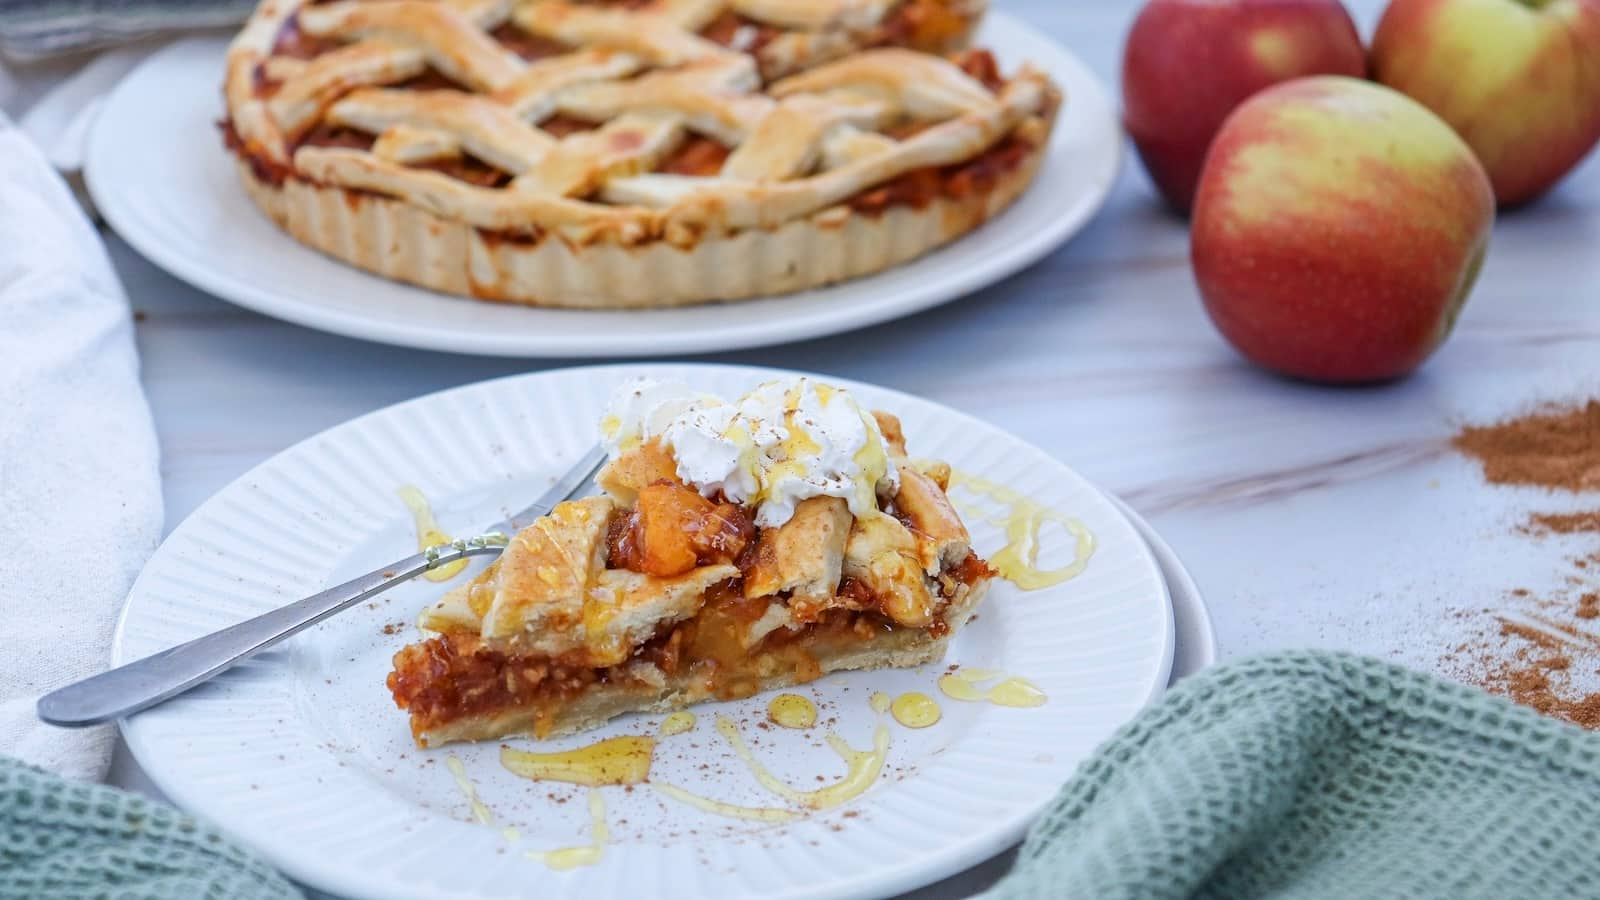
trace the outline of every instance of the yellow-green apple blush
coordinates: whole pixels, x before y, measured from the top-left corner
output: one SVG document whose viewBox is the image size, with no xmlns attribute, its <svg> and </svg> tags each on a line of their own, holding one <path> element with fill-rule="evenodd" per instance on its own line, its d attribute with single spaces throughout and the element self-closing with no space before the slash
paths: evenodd
<svg viewBox="0 0 1600 900">
<path fill-rule="evenodd" d="M 1372 57 L 1374 77 L 1429 107 L 1459 132 L 1484 164 L 1501 204 L 1516 205 L 1542 195 L 1570 171 L 1600 142 L 1600 0 L 1394 0 L 1384 13 L 1375 36 Z"/>
</svg>

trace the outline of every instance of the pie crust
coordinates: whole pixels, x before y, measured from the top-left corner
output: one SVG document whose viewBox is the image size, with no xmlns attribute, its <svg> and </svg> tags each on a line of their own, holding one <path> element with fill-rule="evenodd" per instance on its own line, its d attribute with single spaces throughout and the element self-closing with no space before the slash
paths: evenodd
<svg viewBox="0 0 1600 900">
<path fill-rule="evenodd" d="M 671 454 L 654 441 L 613 461 L 598 478 L 607 495 L 564 503 L 513 538 L 501 559 L 424 612 L 418 623 L 430 637 L 399 650 L 387 683 L 421 747 L 523 734 L 546 738 L 588 730 L 626 712 L 666 712 L 708 699 L 733 699 L 847 670 L 914 666 L 941 658 L 950 639 L 972 616 L 994 574 L 972 550 L 966 529 L 945 494 L 949 467 L 907 458 L 897 419 L 875 412 L 898 474 L 892 497 L 880 486 L 875 507 L 854 515 L 844 499 L 826 496 L 802 500 L 791 518 L 773 527 L 757 528 L 751 511 L 716 496 L 708 500 L 676 478 Z"/>
<path fill-rule="evenodd" d="M 1061 95 L 1045 75 L 1027 66 L 1005 79 L 984 51 L 962 50 L 983 11 L 983 0 L 621 0 L 579 3 L 550 0 L 265 0 L 229 49 L 223 129 L 247 192 L 264 212 L 300 242 L 380 275 L 451 293 L 530 305 L 611 308 L 659 307 L 784 293 L 866 275 L 912 259 L 969 231 L 1009 205 L 1030 184 L 1045 151 Z"/>
</svg>

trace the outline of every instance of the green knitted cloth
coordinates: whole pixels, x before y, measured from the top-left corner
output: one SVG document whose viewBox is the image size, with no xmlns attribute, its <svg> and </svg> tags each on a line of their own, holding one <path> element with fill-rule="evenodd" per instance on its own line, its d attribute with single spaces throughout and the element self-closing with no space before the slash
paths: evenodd
<svg viewBox="0 0 1600 900">
<path fill-rule="evenodd" d="M 1098 750 L 1064 789 L 1026 840 L 1013 872 L 991 892 L 995 898 L 1228 898 L 1600 898 L 1600 737 L 1478 691 L 1377 661 L 1340 654 L 1299 652 L 1273 655 L 1221 666 L 1183 682 Z"/>
<path fill-rule="evenodd" d="M 198 900 L 277 900 L 301 897 L 298 891 L 268 866 L 232 845 L 220 834 L 169 807 L 108 787 L 61 778 L 0 756 L 0 898 L 180 898 Z"/>
</svg>

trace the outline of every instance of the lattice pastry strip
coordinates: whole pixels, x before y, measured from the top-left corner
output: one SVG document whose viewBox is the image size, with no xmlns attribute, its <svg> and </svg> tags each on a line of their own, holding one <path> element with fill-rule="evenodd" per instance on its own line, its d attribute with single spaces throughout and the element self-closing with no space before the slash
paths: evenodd
<svg viewBox="0 0 1600 900">
<path fill-rule="evenodd" d="M 898 143 L 892 139 L 880 134 L 848 127 L 837 127 L 824 138 L 821 151 L 823 169 L 837 169 L 859 161 L 893 152 Z"/>
<path fill-rule="evenodd" d="M 308 5 L 298 0 L 276 0 L 263 4 L 230 51 L 228 89 L 230 113 L 236 132 L 272 160 L 287 162 L 286 144 L 314 126 L 322 110 L 352 88 L 405 81 L 430 67 L 475 90 L 515 98 L 514 110 L 535 122 L 552 112 L 534 105 L 561 83 L 623 77 L 646 66 L 674 66 L 697 60 L 720 59 L 732 66 L 752 66 L 747 56 L 700 37 L 697 33 L 725 15 L 736 14 L 780 31 L 761 35 L 763 68 L 780 72 L 822 60 L 854 48 L 850 31 L 878 26 L 898 0 L 658 0 L 621 9 L 547 0 L 379 0 Z M 513 18 L 527 31 L 581 47 L 606 46 L 611 50 L 527 66 L 487 34 Z M 295 28 L 309 37 L 350 42 L 311 61 L 271 56 L 276 33 L 293 15 Z M 258 73 L 279 86 L 269 99 L 252 95 Z M 975 21 L 985 0 L 971 0 L 970 18 Z"/>
<path fill-rule="evenodd" d="M 601 132 L 571 136 L 552 149 L 550 138 L 494 101 L 444 92 L 362 91 L 334 106 L 333 120 L 375 131 L 403 125 L 455 135 L 461 148 L 517 177 L 510 192 L 480 188 L 400 166 L 395 139 L 380 139 L 387 153 L 375 155 L 339 148 L 304 147 L 295 159 L 323 177 L 357 179 L 351 186 L 382 190 L 486 228 L 526 215 L 539 224 L 572 223 L 583 206 L 551 208 L 539 202 L 596 193 L 607 203 L 670 209 L 673 220 L 698 226 L 717 220 L 730 227 L 769 226 L 814 212 L 913 169 L 952 164 L 977 154 L 1039 108 L 1042 90 L 1036 81 L 1016 80 L 997 97 L 948 62 L 896 49 L 861 54 L 779 83 L 771 91 L 784 100 L 704 89 L 698 69 L 653 73 L 630 82 L 584 82 L 558 90 L 553 108 L 582 117 L 613 119 Z M 681 135 L 681 127 L 738 145 L 718 178 L 633 173 L 660 160 Z M 899 142 L 861 132 L 899 116 L 921 117 L 956 116 Z M 430 146 L 448 143 L 430 134 Z M 549 166 L 549 174 L 527 174 Z"/>
<path fill-rule="evenodd" d="M 555 98 L 555 106 L 561 113 L 587 121 L 606 121 L 631 112 L 651 112 L 682 116 L 691 129 L 728 145 L 738 145 L 774 107 L 772 99 L 747 93 L 755 86 L 738 67 L 729 67 L 717 62 L 645 74 L 630 81 L 591 81 L 562 90 Z"/>
<path fill-rule="evenodd" d="M 314 124 L 325 107 L 347 91 L 364 85 L 391 84 L 419 75 L 430 66 L 462 83 L 485 90 L 521 72 L 522 63 L 482 31 L 509 14 L 504 4 L 431 3 L 420 0 L 395 0 L 367 4 L 343 3 L 303 10 L 298 21 L 300 30 L 315 37 L 354 37 L 362 39 L 304 63 L 274 58 L 264 67 L 266 76 L 284 82 L 268 104 L 269 114 L 283 134 L 298 135 Z"/>
<path fill-rule="evenodd" d="M 859 54 L 852 58 L 789 77 L 771 86 L 768 91 L 774 98 L 841 91 L 878 99 L 908 116 L 918 119 L 943 119 L 993 108 L 996 99 L 984 86 L 953 65 L 939 58 L 902 49 L 888 48 Z"/>
<path fill-rule="evenodd" d="M 561 90 L 586 82 L 617 80 L 633 75 L 644 67 L 644 61 L 631 55 L 609 50 L 591 50 L 539 61 L 529 66 L 509 85 L 493 96 L 524 121 L 539 122 L 556 113 Z"/>
<path fill-rule="evenodd" d="M 895 0 L 836 0 L 832 2 L 813 0 L 734 0 L 729 4 L 734 11 L 749 18 L 792 29 L 808 31 L 823 31 L 843 29 L 859 31 L 878 25 L 895 4 Z"/>
<path fill-rule="evenodd" d="M 317 37 L 373 39 L 407 50 L 420 51 L 432 67 L 453 80 L 477 91 L 491 91 L 506 85 L 522 71 L 524 64 L 517 56 L 487 34 L 484 27 L 503 17 L 503 7 L 483 5 L 477 19 L 451 6 L 422 0 L 388 0 L 384 2 L 345 2 L 307 8 L 300 13 L 299 26 L 307 34 Z"/>
<path fill-rule="evenodd" d="M 760 121 L 747 140 L 729 156 L 720 174 L 727 179 L 749 181 L 781 180 L 802 176 L 817 168 L 825 141 L 836 129 L 847 128 L 854 130 L 883 127 L 892 120 L 893 110 L 889 106 L 869 100 L 839 97 L 835 99 L 795 96 L 779 104 Z"/>
<path fill-rule="evenodd" d="M 465 151 L 483 161 L 516 176 L 537 164 L 557 142 L 552 137 L 522 121 L 512 110 L 492 100 L 453 91 L 408 91 L 370 88 L 354 92 L 328 109 L 327 122 L 379 135 L 380 155 L 401 162 L 411 159 L 430 159 Z M 414 142 L 447 149 L 430 154 L 407 148 Z M 393 134 L 393 129 L 405 129 L 401 134 Z"/>
<path fill-rule="evenodd" d="M 677 176 L 654 174 L 610 181 L 602 195 L 607 202 L 669 207 L 672 220 L 697 226 L 714 222 L 731 228 L 772 227 L 840 203 L 859 193 L 916 169 L 953 165 L 971 158 L 1004 137 L 1043 103 L 1042 88 L 1036 82 L 1020 80 L 1009 84 L 992 107 L 942 123 L 888 147 L 880 144 L 880 152 L 856 155 L 840 167 L 801 179 L 755 184 L 727 179 L 687 179 Z"/>
<path fill-rule="evenodd" d="M 436 130 L 401 124 L 389 128 L 375 141 L 371 149 L 372 154 L 378 158 L 406 165 L 416 165 L 448 159 L 460 158 L 462 151 L 462 142 L 453 134 Z"/>
<path fill-rule="evenodd" d="M 268 104 L 271 114 L 285 132 L 295 135 L 314 125 L 325 107 L 347 91 L 360 85 L 393 83 L 419 75 L 427 68 L 427 56 L 421 51 L 374 41 L 348 45 L 307 63 L 289 59 L 275 59 L 266 69 L 267 75 L 285 83 Z"/>
<path fill-rule="evenodd" d="M 644 114 L 626 114 L 595 131 L 573 135 L 565 139 L 532 170 L 516 179 L 511 186 L 517 192 L 581 197 L 594 193 L 608 180 L 652 170 L 678 146 L 684 135 L 681 119 L 674 116 L 652 116 Z"/>
<path fill-rule="evenodd" d="M 695 33 L 729 11 L 775 25 L 812 30 L 801 37 L 825 40 L 831 29 L 859 29 L 880 22 L 896 0 L 657 0 L 645 10 L 545 0 L 453 0 L 441 4 L 419 0 L 348 1 L 298 9 L 298 28 L 312 38 L 354 40 L 308 61 L 267 58 L 260 71 L 280 83 L 261 109 L 233 110 L 255 129 L 266 119 L 279 135 L 300 135 L 318 122 L 375 135 L 369 150 L 309 143 L 295 151 L 295 167 L 320 182 L 382 193 L 479 228 L 518 231 L 548 226 L 614 231 L 625 239 L 662 234 L 677 226 L 769 227 L 819 211 L 916 169 L 953 165 L 975 156 L 1047 105 L 1048 82 L 1026 71 L 996 94 L 947 60 L 895 47 L 858 53 L 763 87 L 753 59 Z M 655 172 L 690 134 L 703 135 L 730 149 L 720 171 L 707 175 L 674 175 Z M 529 64 L 487 32 L 505 25 L 574 49 Z M 468 155 L 506 174 L 498 186 L 481 186 L 436 170 L 432 163 Z M 407 80 L 430 68 L 476 92 L 370 87 Z M 596 126 L 558 139 L 537 126 L 557 115 Z M 917 123 L 902 140 L 880 133 L 906 121 Z"/>
<path fill-rule="evenodd" d="M 754 63 L 745 55 L 732 51 L 683 28 L 670 16 L 591 7 L 559 2 L 534 2 L 517 7 L 512 14 L 512 21 L 529 33 L 575 47 L 604 47 L 635 55 L 652 65 L 662 67 L 677 66 L 700 60 L 721 58 L 754 69 Z"/>
</svg>

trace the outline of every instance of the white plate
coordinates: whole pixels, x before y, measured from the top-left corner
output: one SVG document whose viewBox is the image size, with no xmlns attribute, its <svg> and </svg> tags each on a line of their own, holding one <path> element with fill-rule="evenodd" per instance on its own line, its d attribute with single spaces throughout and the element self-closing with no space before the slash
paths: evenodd
<svg viewBox="0 0 1600 900">
<path fill-rule="evenodd" d="M 1002 279 L 1036 261 L 1081 229 L 1102 206 L 1117 176 L 1122 145 L 1115 109 L 1097 80 L 1079 60 L 1052 40 L 997 11 L 986 22 L 979 41 L 994 48 L 1008 69 L 1030 59 L 1061 83 L 1068 98 L 1038 180 L 1011 210 L 945 249 L 886 273 L 821 290 L 762 300 L 663 311 L 601 312 L 532 309 L 472 301 L 384 280 L 300 246 L 263 216 L 244 193 L 217 130 L 225 42 L 216 39 L 188 40 L 163 50 L 126 78 L 108 100 L 90 138 L 85 173 L 97 207 L 122 237 L 151 261 L 201 289 L 260 312 L 313 328 L 398 345 L 485 355 L 564 357 L 613 355 L 648 356 L 734 349 L 789 342 L 871 325 L 952 300 Z"/>
<path fill-rule="evenodd" d="M 1218 650 L 1212 618 L 1198 585 L 1182 560 L 1162 536 L 1139 514 L 1118 497 L 1108 494 L 1108 499 L 1125 515 L 1148 545 L 1164 576 L 1174 616 L 1175 647 L 1171 670 L 1171 682 L 1193 675 L 1216 664 Z"/>
<path fill-rule="evenodd" d="M 382 683 L 394 651 L 415 637 L 408 624 L 444 587 L 417 581 L 337 617 L 187 695 L 124 723 L 127 744 L 157 785 L 179 804 L 222 825 L 298 880 L 332 893 L 376 897 L 549 895 L 712 898 L 881 896 L 921 885 L 990 857 L 1016 840 L 1084 756 L 1166 687 L 1173 653 L 1173 617 L 1159 568 L 1134 528 L 1101 493 L 1048 455 L 984 423 L 907 395 L 838 380 L 865 402 L 901 415 L 914 453 L 947 459 L 960 470 L 1004 483 L 1083 520 L 1101 541 L 1085 575 L 1061 587 L 1028 594 L 999 582 L 974 623 L 959 634 L 946 661 L 1011 672 L 1037 681 L 1051 701 L 1027 711 L 944 700 L 945 720 L 921 732 L 894 726 L 886 777 L 849 806 L 782 827 L 715 818 L 642 789 L 605 789 L 612 840 L 600 865 L 557 874 L 523 852 L 581 843 L 588 831 L 583 792 L 522 782 L 499 767 L 496 744 L 419 752 Z M 396 488 L 415 483 L 432 499 L 445 528 L 461 535 L 529 501 L 589 446 L 608 392 L 629 374 L 678 377 L 706 390 L 733 395 L 775 375 L 772 370 L 702 366 L 621 366 L 562 370 L 487 382 L 410 401 L 347 423 L 283 452 L 221 491 L 175 530 L 138 579 L 117 632 L 114 661 L 136 659 L 305 595 L 411 551 L 415 540 Z M 697 731 L 663 742 L 652 776 L 739 804 L 772 806 L 709 725 L 715 712 L 731 713 L 771 768 L 794 783 L 843 774 L 818 732 L 760 731 L 764 699 L 702 707 Z M 916 670 L 839 675 L 803 688 L 853 746 L 867 746 L 878 718 L 866 703 L 872 690 L 931 692 L 942 665 Z M 517 845 L 473 821 L 443 759 L 458 755 L 497 817 L 522 831 Z M 600 736 L 653 732 L 661 717 L 628 717 L 597 733 L 550 744 L 574 747 Z M 972 519 L 978 549 L 992 551 L 1003 541 L 996 526 Z"/>
<path fill-rule="evenodd" d="M 1167 586 L 1173 614 L 1175 641 L 1169 681 L 1170 686 L 1215 664 L 1217 651 L 1211 616 L 1197 585 L 1189 571 L 1167 542 L 1135 511 L 1119 498 L 1107 492 L 1106 498 L 1122 512 L 1148 545 L 1161 570 Z M 903 895 L 902 900 L 963 900 L 977 896 L 992 887 L 1014 867 L 1016 852 L 1014 848 L 976 866 L 919 890 Z"/>
</svg>

